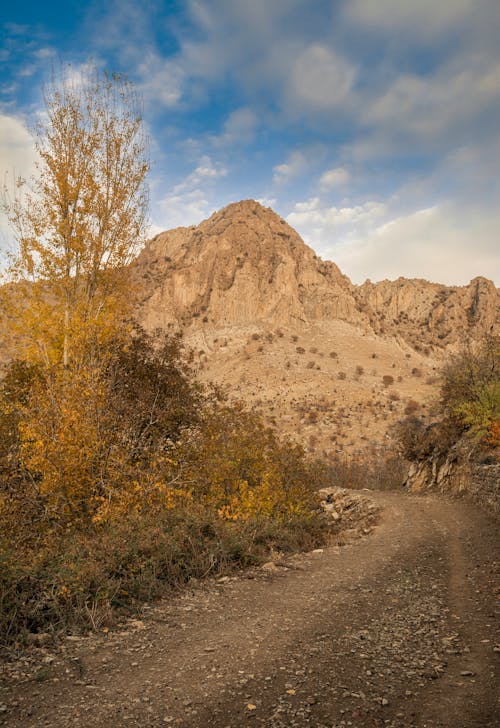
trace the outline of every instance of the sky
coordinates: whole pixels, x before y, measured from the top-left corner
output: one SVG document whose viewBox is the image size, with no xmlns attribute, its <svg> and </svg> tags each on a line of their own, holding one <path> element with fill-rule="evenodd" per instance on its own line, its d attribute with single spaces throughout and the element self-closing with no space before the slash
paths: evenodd
<svg viewBox="0 0 500 728">
<path fill-rule="evenodd" d="M 28 130 L 43 109 L 42 88 L 55 66 L 70 64 L 77 71 L 91 62 L 103 69 L 125 73 L 142 95 L 152 169 L 149 177 L 151 234 L 177 226 L 196 224 L 228 203 L 253 197 L 282 215 L 322 258 L 332 260 L 356 283 L 406 276 L 461 286 L 479 274 L 500 282 L 500 0 L 141 0 L 14 2 L 7 0 L 0 12 L 0 172 L 4 181 L 14 174 L 29 175 L 33 164 L 33 141 Z M 0 246 L 8 247 L 11 239 L 4 218 L 0 222 Z"/>
</svg>

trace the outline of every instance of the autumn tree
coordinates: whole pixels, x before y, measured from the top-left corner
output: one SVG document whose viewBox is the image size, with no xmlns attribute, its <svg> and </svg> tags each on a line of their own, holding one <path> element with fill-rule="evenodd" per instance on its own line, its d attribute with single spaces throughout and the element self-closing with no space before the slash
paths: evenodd
<svg viewBox="0 0 500 728">
<path fill-rule="evenodd" d="M 42 495 L 49 496 L 54 509 L 68 513 L 85 510 L 98 479 L 103 477 L 103 463 L 109 451 L 108 403 L 110 399 L 108 370 L 117 346 L 127 338 L 126 322 L 132 297 L 126 268 L 144 237 L 147 199 L 145 180 L 148 166 L 138 98 L 129 82 L 123 76 L 102 74 L 94 67 L 82 76 L 67 71 L 53 80 L 44 93 L 45 111 L 34 131 L 34 144 L 37 155 L 37 174 L 29 181 L 18 179 L 14 195 L 5 190 L 4 202 L 18 246 L 9 271 L 10 282 L 2 291 L 3 317 L 10 333 L 9 352 L 26 366 L 37 367 L 27 395 L 8 403 L 9 416 L 17 423 L 17 452 L 20 462 Z"/>
<path fill-rule="evenodd" d="M 445 366 L 442 372 L 441 399 L 441 407 L 446 416 L 457 422 L 466 431 L 476 438 L 492 446 L 499 446 L 500 439 L 500 340 L 498 336 L 488 335 L 475 350 L 469 347 L 452 358 Z"/>
<path fill-rule="evenodd" d="M 94 67 L 82 76 L 67 70 L 51 82 L 44 94 L 45 110 L 34 130 L 37 174 L 31 181 L 17 179 L 15 195 L 5 190 L 4 203 L 18 246 L 9 272 L 10 278 L 18 283 L 7 307 L 7 317 L 18 335 L 17 346 L 23 345 L 23 355 L 31 360 L 42 360 L 46 365 L 62 363 L 66 367 L 76 367 L 91 342 L 97 343 L 113 333 L 117 323 L 124 314 L 129 300 L 125 268 L 144 236 L 147 197 L 145 179 L 148 168 L 145 143 L 138 99 L 130 83 L 123 76 L 102 74 Z"/>
</svg>

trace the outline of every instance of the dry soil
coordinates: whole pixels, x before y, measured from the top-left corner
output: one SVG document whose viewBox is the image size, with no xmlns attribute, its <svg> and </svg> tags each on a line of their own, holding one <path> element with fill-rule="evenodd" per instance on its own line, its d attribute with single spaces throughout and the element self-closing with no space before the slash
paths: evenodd
<svg viewBox="0 0 500 728">
<path fill-rule="evenodd" d="M 282 560 L 265 568 L 199 585 L 172 600 L 147 606 L 141 619 L 129 622 L 118 631 L 68 640 L 59 649 L 39 648 L 39 666 L 34 677 L 25 678 L 13 666 L 0 693 L 0 725 L 12 727 L 156 727 L 168 725 L 194 728 L 256 726 L 284 727 L 369 726 L 448 728 L 485 728 L 498 726 L 498 637 L 495 633 L 496 533 L 494 520 L 464 503 L 451 503 L 436 498 L 374 493 L 384 509 L 379 524 L 370 535 L 346 545 Z"/>
</svg>

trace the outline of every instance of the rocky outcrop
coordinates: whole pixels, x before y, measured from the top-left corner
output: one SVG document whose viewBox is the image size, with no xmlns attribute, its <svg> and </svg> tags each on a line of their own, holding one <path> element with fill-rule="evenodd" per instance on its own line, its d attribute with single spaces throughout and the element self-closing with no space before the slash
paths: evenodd
<svg viewBox="0 0 500 728">
<path fill-rule="evenodd" d="M 334 263 L 321 260 L 280 216 L 251 199 L 226 206 L 196 227 L 178 228 L 160 234 L 150 241 L 133 265 L 140 317 L 147 329 L 180 327 L 186 332 L 235 326 L 284 326 L 295 328 L 323 321 L 340 320 L 356 326 L 362 331 L 399 338 L 417 349 L 449 346 L 463 340 L 464 334 L 477 339 L 486 332 L 500 330 L 499 313 L 499 293 L 492 282 L 484 278 L 476 278 L 466 287 L 449 287 L 421 280 L 398 279 L 374 284 L 368 281 L 360 286 L 353 285 Z"/>
<path fill-rule="evenodd" d="M 427 347 L 443 347 L 463 342 L 464 332 L 472 338 L 480 338 L 486 334 L 500 331 L 500 293 L 492 282 L 482 277 L 474 278 L 467 286 L 450 287 L 418 279 L 408 279 L 400 278 L 395 281 L 384 281 L 374 284 L 368 281 L 355 290 L 355 296 L 361 308 L 368 313 L 371 324 L 375 331 L 401 337 L 418 350 Z"/>
<path fill-rule="evenodd" d="M 365 493 L 335 486 L 320 489 L 321 505 L 328 523 L 332 532 L 336 534 L 342 532 L 344 537 L 357 537 L 368 534 L 373 530 L 373 526 L 377 523 L 381 508 L 369 497 Z"/>
<path fill-rule="evenodd" d="M 135 279 L 140 283 L 141 299 L 140 303 L 141 317 L 147 328 L 179 325 L 184 328 L 239 326 L 269 322 L 273 325 L 298 325 L 313 320 L 332 317 L 367 325 L 367 317 L 360 312 L 353 295 L 354 287 L 333 263 L 321 261 L 287 223 L 272 211 L 251 200 L 233 204 L 216 213 L 196 227 L 179 228 L 159 235 L 148 244 L 134 265 Z"/>
<path fill-rule="evenodd" d="M 436 452 L 423 459 L 411 463 L 404 486 L 412 492 L 419 493 L 430 491 L 440 492 L 448 495 L 468 498 L 495 512 L 500 511 L 500 462 L 492 456 L 481 461 L 476 450 L 467 442 L 462 440 L 457 443 L 446 453 Z"/>
</svg>

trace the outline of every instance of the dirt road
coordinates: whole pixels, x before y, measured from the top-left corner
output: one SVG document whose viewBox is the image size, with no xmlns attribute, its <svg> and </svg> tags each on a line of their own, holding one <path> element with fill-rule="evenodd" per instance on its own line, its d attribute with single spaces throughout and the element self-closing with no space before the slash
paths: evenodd
<svg viewBox="0 0 500 728">
<path fill-rule="evenodd" d="M 180 597 L 146 609 L 142 619 L 128 624 L 122 631 L 69 641 L 60 652 L 44 650 L 43 664 L 34 680 L 7 684 L 0 693 L 0 726 L 155 727 L 169 725 L 193 728 L 253 726 L 351 726 L 485 728 L 499 725 L 496 695 L 498 688 L 498 637 L 495 633 L 495 552 L 497 544 L 495 525 L 486 515 L 466 504 L 397 494 L 373 494 L 385 509 L 373 534 L 347 545 L 288 559 L 274 567 L 200 586 Z"/>
</svg>

